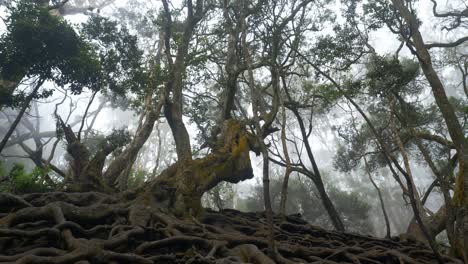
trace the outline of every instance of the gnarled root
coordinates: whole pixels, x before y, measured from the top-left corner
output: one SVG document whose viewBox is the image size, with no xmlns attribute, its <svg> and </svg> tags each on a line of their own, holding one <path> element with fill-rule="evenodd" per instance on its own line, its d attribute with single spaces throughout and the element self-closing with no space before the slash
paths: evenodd
<svg viewBox="0 0 468 264">
<path fill-rule="evenodd" d="M 150 206 L 141 204 L 142 200 L 124 201 L 101 193 L 46 193 L 21 196 L 0 195 L 0 202 L 4 216 L 0 218 L 0 263 L 220 263 L 258 263 L 262 264 L 279 263 L 436 263 L 431 250 L 418 242 L 390 240 L 324 230 L 310 225 L 298 217 L 275 218 L 275 237 L 278 255 L 274 258 L 267 255 L 268 242 L 266 237 L 267 227 L 264 213 L 243 213 L 233 210 L 225 210 L 218 212 L 208 210 L 197 219 L 181 219 Z M 458 260 L 444 256 L 446 263 L 462 263 Z"/>
</svg>

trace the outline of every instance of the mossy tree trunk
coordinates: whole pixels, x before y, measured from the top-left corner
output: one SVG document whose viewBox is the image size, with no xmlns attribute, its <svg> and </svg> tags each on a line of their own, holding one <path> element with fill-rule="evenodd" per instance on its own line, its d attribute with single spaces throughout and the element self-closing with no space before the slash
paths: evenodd
<svg viewBox="0 0 468 264">
<path fill-rule="evenodd" d="M 203 158 L 197 159 L 190 161 L 177 162 L 163 171 L 160 175 L 138 190 L 134 193 L 142 203 L 154 207 L 158 207 L 181 216 L 188 215 L 198 215 L 202 212 L 201 199 L 204 193 L 210 190 L 223 181 L 234 183 L 253 178 L 253 174 L 249 153 L 252 140 L 252 136 L 245 131 L 240 121 L 228 120 L 224 122 L 222 137 L 221 141 L 225 143 L 217 150 Z"/>
<path fill-rule="evenodd" d="M 131 221 L 140 225 L 147 225 L 151 217 L 151 212 L 158 210 L 183 217 L 196 216 L 202 213 L 201 199 L 203 195 L 223 181 L 234 183 L 253 178 L 253 173 L 249 153 L 255 142 L 252 135 L 247 132 L 241 122 L 232 119 L 224 122 L 222 132 L 218 142 L 218 147 L 210 154 L 203 158 L 186 161 L 188 160 L 179 161 L 167 168 L 158 176 L 137 189 L 131 190 L 124 194 L 128 199 L 133 200 L 130 216 Z"/>
<path fill-rule="evenodd" d="M 107 192 L 110 190 L 103 180 L 102 175 L 102 171 L 105 164 L 105 160 L 109 154 L 113 152 L 118 146 L 111 144 L 103 144 L 100 149 L 93 156 L 83 142 L 79 140 L 73 131 L 70 125 L 66 125 L 59 117 L 59 122 L 65 138 L 67 142 L 67 153 L 71 156 L 70 167 L 70 175 L 65 179 L 68 191 L 102 191 Z"/>
<path fill-rule="evenodd" d="M 444 86 L 433 66 L 431 56 L 429 52 L 429 46 L 425 43 L 419 28 L 420 24 L 416 17 L 405 4 L 403 0 L 392 0 L 391 2 L 404 20 L 409 28 L 411 32 L 409 36 L 402 36 L 409 41 L 406 43 L 417 57 L 421 66 L 423 72 L 431 87 L 435 101 L 442 114 L 450 136 L 458 153 L 459 171 L 457 176 L 453 198 L 454 207 L 456 208 L 456 223 L 455 246 L 458 255 L 463 258 L 465 262 L 468 262 L 468 170 L 468 143 L 458 119 L 445 91 Z M 407 32 L 402 30 L 401 32 Z"/>
</svg>

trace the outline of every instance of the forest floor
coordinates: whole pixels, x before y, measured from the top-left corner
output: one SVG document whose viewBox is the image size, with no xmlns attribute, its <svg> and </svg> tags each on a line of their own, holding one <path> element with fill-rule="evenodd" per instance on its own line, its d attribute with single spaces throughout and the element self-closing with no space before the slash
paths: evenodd
<svg viewBox="0 0 468 264">
<path fill-rule="evenodd" d="M 231 210 L 213 211 L 208 209 L 198 218 L 181 219 L 159 210 L 129 201 L 123 202 L 121 198 L 95 192 L 83 193 L 52 192 L 19 196 L 4 193 L 0 194 L 0 263 L 195 263 L 256 263 L 263 264 L 276 263 L 267 254 L 267 226 L 265 214 L 261 212 L 248 213 Z M 432 251 L 423 244 L 412 241 L 400 241 L 396 238 L 386 239 L 325 230 L 309 224 L 298 216 L 291 215 L 283 218 L 275 216 L 275 238 L 277 250 L 283 263 L 437 263 Z M 463 262 L 443 255 L 445 263 L 461 263 Z"/>
</svg>

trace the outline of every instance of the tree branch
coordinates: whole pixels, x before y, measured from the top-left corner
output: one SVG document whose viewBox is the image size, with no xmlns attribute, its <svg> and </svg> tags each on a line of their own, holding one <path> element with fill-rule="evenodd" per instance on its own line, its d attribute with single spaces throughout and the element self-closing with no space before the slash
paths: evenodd
<svg viewBox="0 0 468 264">
<path fill-rule="evenodd" d="M 459 39 L 453 42 L 445 43 L 437 43 L 425 44 L 425 46 L 427 49 L 436 48 L 451 48 L 456 47 L 468 41 L 468 36 L 466 36 L 464 37 Z"/>
</svg>

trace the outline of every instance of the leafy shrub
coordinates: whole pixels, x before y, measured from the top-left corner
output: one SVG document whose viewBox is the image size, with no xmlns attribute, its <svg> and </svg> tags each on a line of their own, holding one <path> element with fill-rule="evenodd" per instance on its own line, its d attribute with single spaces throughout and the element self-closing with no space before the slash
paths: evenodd
<svg viewBox="0 0 468 264">
<path fill-rule="evenodd" d="M 2 176 L 3 180 L 0 184 L 0 191 L 10 192 L 19 194 L 39 192 L 43 192 L 51 190 L 51 185 L 46 181 L 47 174 L 49 170 L 45 168 L 41 168 L 37 167 L 33 169 L 30 173 L 26 171 L 25 166 L 22 164 L 16 163 L 7 175 Z"/>
</svg>

